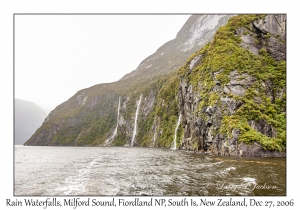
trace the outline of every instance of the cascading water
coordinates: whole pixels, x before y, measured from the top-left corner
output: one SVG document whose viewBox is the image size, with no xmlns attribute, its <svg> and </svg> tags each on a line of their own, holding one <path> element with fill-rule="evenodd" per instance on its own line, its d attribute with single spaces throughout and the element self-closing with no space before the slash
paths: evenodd
<svg viewBox="0 0 300 210">
<path fill-rule="evenodd" d="M 176 150 L 177 146 L 176 148 L 176 140 L 177 134 L 176 136 L 178 128 L 180 124 L 182 114 L 181 116 L 181 113 L 180 113 L 177 123 L 174 133 L 174 137 L 173 148 L 171 149 Z"/>
<path fill-rule="evenodd" d="M 138 102 L 136 113 L 135 118 L 134 127 L 133 134 L 131 142 L 131 146 L 133 146 L 134 141 L 136 133 L 137 127 L 137 121 L 139 109 L 142 97 L 142 93 L 140 96 L 140 98 Z"/>
<path fill-rule="evenodd" d="M 152 141 L 152 146 L 154 146 L 156 139 L 156 126 L 154 132 L 154 133 Z"/>
<path fill-rule="evenodd" d="M 115 130 L 113 134 L 110 138 L 106 140 L 106 144 L 107 144 L 112 140 L 113 140 L 116 134 L 117 134 L 117 131 L 119 119 L 120 104 L 120 96 L 119 98 L 118 111 L 117 120 L 117 124 Z"/>
</svg>

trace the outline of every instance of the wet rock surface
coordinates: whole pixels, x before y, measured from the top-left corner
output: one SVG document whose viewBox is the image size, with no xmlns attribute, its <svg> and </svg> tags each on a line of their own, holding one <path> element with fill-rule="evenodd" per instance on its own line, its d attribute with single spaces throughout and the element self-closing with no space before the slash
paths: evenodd
<svg viewBox="0 0 300 210">
<path fill-rule="evenodd" d="M 208 152 L 214 154 L 229 156 L 256 157 L 282 157 L 287 155 L 283 152 L 265 150 L 258 142 L 248 144 L 239 141 L 240 129 L 233 129 L 230 135 L 225 136 L 220 133 L 220 128 L 223 114 L 232 115 L 244 104 L 243 101 L 234 99 L 232 96 L 236 96 L 241 97 L 245 96 L 247 89 L 252 87 L 257 80 L 256 78 L 245 73 L 239 73 L 239 69 L 232 71 L 228 74 L 229 82 L 224 84 L 217 80 L 217 75 L 225 69 L 221 69 L 211 75 L 216 85 L 210 89 L 210 94 L 217 94 L 221 95 L 219 104 L 210 105 L 197 112 L 201 96 L 198 92 L 192 92 L 192 88 L 187 79 L 181 78 L 179 91 L 181 107 L 180 112 L 183 116 L 183 120 L 184 136 L 180 148 L 186 150 L 191 150 L 201 152 Z M 247 49 L 255 55 L 259 55 L 261 49 L 265 48 L 270 55 L 276 60 L 285 60 L 285 15 L 267 15 L 264 19 L 256 22 L 249 26 L 250 29 L 242 27 L 236 31 L 236 35 L 241 36 L 241 42 L 240 46 Z M 250 120 L 248 123 L 251 128 L 266 136 L 273 138 L 279 135 L 274 127 L 263 120 Z M 267 94 L 274 101 L 282 95 L 282 91 L 275 96 L 271 92 L 267 92 L 273 88 L 271 81 L 265 81 L 264 87 Z M 193 65 L 199 60 L 200 56 L 196 56 L 190 63 L 190 70 L 196 67 Z M 255 103 L 262 103 L 262 99 L 258 97 L 254 98 Z M 198 144 L 198 148 L 195 148 L 194 144 Z M 260 43 L 259 39 L 263 40 Z"/>
<path fill-rule="evenodd" d="M 232 61 L 233 68 L 219 66 L 212 71 L 208 66 L 201 66 L 205 61 L 205 53 L 192 57 L 185 65 L 186 70 L 185 75 L 177 76 L 176 83 L 171 83 L 166 79 L 162 79 L 150 87 L 142 88 L 148 81 L 144 79 L 142 85 L 137 85 L 128 92 L 122 91 L 131 84 L 122 84 L 116 88 L 107 84 L 92 91 L 88 89 L 80 91 L 62 105 L 53 110 L 45 120 L 48 127 L 33 136 L 27 145 L 70 145 L 99 146 L 117 130 L 115 137 L 108 145 L 112 145 L 131 146 L 134 129 L 137 125 L 136 140 L 132 146 L 171 147 L 170 142 L 164 142 L 166 135 L 173 140 L 173 136 L 180 138 L 175 147 L 184 150 L 232 156 L 255 157 L 271 157 L 284 156 L 284 153 L 264 150 L 258 143 L 252 143 L 248 145 L 240 141 L 243 130 L 237 127 L 225 132 L 220 130 L 225 116 L 233 116 L 242 107 L 246 107 L 247 103 L 244 99 L 249 91 L 249 87 L 255 93 L 255 83 L 260 80 L 253 75 Z M 263 48 L 277 61 L 285 60 L 286 56 L 285 41 L 285 15 L 268 15 L 264 18 L 254 22 L 248 26 L 238 28 L 234 34 L 240 40 L 241 51 L 248 50 L 251 56 L 260 56 Z M 270 123 L 265 120 L 257 120 L 250 118 L 245 120 L 247 127 L 273 139 L 280 134 Z M 285 89 L 274 89 L 275 83 L 270 79 L 261 81 L 261 90 L 272 104 L 284 97 Z M 203 72 L 208 74 L 206 81 L 201 80 L 191 83 L 191 75 L 199 72 L 200 77 Z M 140 69 L 147 62 L 149 73 L 154 67 L 158 71 L 155 65 L 151 66 L 151 62 L 159 57 L 151 57 L 141 63 Z M 266 99 L 257 94 L 252 100 L 257 104 L 262 104 Z M 172 86 L 172 90 L 164 92 L 160 90 Z M 165 56 L 165 53 L 157 52 L 161 56 Z M 106 92 L 101 92 L 103 88 L 107 88 Z M 120 108 L 118 108 L 119 96 L 120 98 Z M 93 139 L 88 143 L 85 139 Z M 142 93 L 142 100 L 138 99 Z M 127 80 L 125 75 L 122 81 Z M 58 115 L 64 116 L 59 119 Z"/>
<path fill-rule="evenodd" d="M 244 96 L 247 88 L 251 87 L 251 86 L 255 81 L 256 79 L 247 74 L 242 74 L 240 75 L 237 70 L 230 72 L 229 79 L 230 77 L 230 82 L 224 85 L 224 92 L 227 94 L 231 94 L 239 96 Z"/>
<path fill-rule="evenodd" d="M 240 46 L 248 50 L 257 55 L 258 55 L 261 48 L 266 48 L 268 53 L 277 60 L 286 60 L 286 42 L 285 44 L 286 36 L 286 15 L 267 15 L 265 18 L 258 21 L 253 22 L 249 27 L 251 29 L 247 29 L 243 27 L 238 29 L 235 34 L 242 36 L 241 37 L 242 42 L 241 42 Z"/>
</svg>

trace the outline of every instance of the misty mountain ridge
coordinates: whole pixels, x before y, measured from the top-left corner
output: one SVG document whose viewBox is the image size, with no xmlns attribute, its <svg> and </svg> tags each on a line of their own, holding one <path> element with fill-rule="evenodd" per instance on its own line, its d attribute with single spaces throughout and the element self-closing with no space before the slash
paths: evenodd
<svg viewBox="0 0 300 210">
<path fill-rule="evenodd" d="M 212 40 L 214 34 L 219 27 L 227 23 L 228 19 L 233 15 L 191 15 L 181 29 L 177 34 L 175 39 L 169 41 L 157 49 L 156 52 L 144 59 L 139 65 L 137 69 L 127 74 L 120 79 L 121 80 L 129 79 L 130 78 L 135 79 L 144 78 L 148 78 L 153 76 L 162 75 L 169 72 L 173 70 L 177 70 L 191 54 L 200 49 L 206 44 Z"/>
<path fill-rule="evenodd" d="M 14 114 L 15 112 L 14 126 L 15 144 L 23 144 L 33 135 L 37 128 L 39 128 L 42 124 L 47 115 L 43 109 L 39 106 L 32 102 L 19 99 L 15 99 L 15 107 Z"/>
</svg>

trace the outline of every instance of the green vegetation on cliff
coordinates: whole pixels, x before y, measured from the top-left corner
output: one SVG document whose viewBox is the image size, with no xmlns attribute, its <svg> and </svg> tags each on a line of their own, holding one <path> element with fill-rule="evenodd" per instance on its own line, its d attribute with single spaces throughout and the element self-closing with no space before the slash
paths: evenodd
<svg viewBox="0 0 300 210">
<path fill-rule="evenodd" d="M 271 34 L 254 34 L 250 24 L 254 21 L 263 18 L 265 15 L 239 15 L 231 18 L 226 26 L 221 27 L 216 34 L 213 41 L 191 57 L 187 63 L 180 70 L 179 75 L 184 77 L 199 91 L 202 98 L 198 108 L 199 115 L 206 116 L 201 110 L 214 105 L 221 105 L 221 98 L 229 97 L 237 101 L 241 101 L 243 105 L 237 109 L 233 115 L 223 113 L 222 122 L 219 132 L 231 137 L 233 129 L 239 129 L 239 142 L 251 143 L 256 142 L 260 143 L 264 149 L 282 151 L 285 149 L 286 135 L 286 96 L 285 92 L 286 80 L 286 64 L 284 60 L 277 61 L 269 55 L 266 49 L 262 47 L 257 55 L 242 47 L 241 46 L 241 36 L 236 34 L 237 29 L 244 27 L 250 31 L 244 30 L 252 34 L 258 44 L 269 38 Z M 237 71 L 240 75 L 245 74 L 255 78 L 255 82 L 247 89 L 244 96 L 239 96 L 226 93 L 222 91 L 217 91 L 213 90 L 217 81 L 221 84 L 223 89 L 226 84 L 230 82 L 229 74 L 233 71 Z M 252 128 L 248 123 L 252 120 L 258 123 L 261 119 L 276 130 L 277 135 L 274 137 L 267 136 Z M 189 74 L 189 61 L 197 55 L 202 55 L 203 57 L 200 65 L 198 66 Z"/>
<path fill-rule="evenodd" d="M 182 115 L 181 123 L 176 133 L 177 137 L 176 142 L 177 148 L 196 150 L 220 149 L 224 145 L 232 145 L 236 142 L 250 144 L 259 143 L 264 150 L 279 151 L 285 151 L 286 137 L 286 61 L 272 52 L 272 43 L 284 43 L 284 39 L 259 29 L 252 23 L 266 17 L 266 15 L 239 15 L 231 18 L 227 24 L 219 29 L 210 43 L 187 59 L 186 63 L 177 71 L 172 71 L 163 75 L 149 76 L 149 71 L 143 78 L 143 71 L 135 72 L 114 83 L 96 85 L 90 88 L 80 91 L 67 101 L 55 109 L 53 113 L 37 131 L 35 136 L 27 144 L 44 145 L 103 145 L 111 136 L 118 125 L 117 133 L 110 145 L 119 146 L 130 145 L 132 136 L 135 115 L 137 108 L 137 102 L 142 94 L 141 106 L 137 122 L 138 131 L 135 137 L 134 146 L 153 146 L 170 148 L 173 144 L 175 128 L 180 115 Z M 117 120 L 118 98 L 121 98 L 120 116 Z"/>
</svg>

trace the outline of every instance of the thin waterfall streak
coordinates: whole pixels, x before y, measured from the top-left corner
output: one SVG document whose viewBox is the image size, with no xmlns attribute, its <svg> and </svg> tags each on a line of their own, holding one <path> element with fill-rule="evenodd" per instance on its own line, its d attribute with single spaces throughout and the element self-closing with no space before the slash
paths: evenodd
<svg viewBox="0 0 300 210">
<path fill-rule="evenodd" d="M 142 93 L 140 96 L 140 98 L 138 102 L 136 113 L 135 118 L 134 127 L 133 134 L 131 142 L 131 146 L 133 146 L 133 145 L 135 138 L 137 127 L 137 122 L 139 109 L 142 97 Z"/>
<path fill-rule="evenodd" d="M 113 134 L 110 138 L 106 140 L 106 144 L 110 142 L 110 141 L 114 139 L 114 138 L 117 133 L 117 131 L 119 119 L 120 104 L 120 96 L 119 98 L 118 111 L 117 120 L 117 124 L 115 130 Z"/>
<path fill-rule="evenodd" d="M 155 144 L 156 138 L 156 126 L 155 126 L 153 138 L 152 142 L 152 146 L 156 145 Z"/>
<path fill-rule="evenodd" d="M 181 113 L 180 113 L 177 123 L 174 133 L 174 137 L 173 148 L 171 149 L 176 150 L 177 148 L 176 141 L 177 135 L 177 131 L 180 124 L 181 118 L 182 117 Z"/>
</svg>

